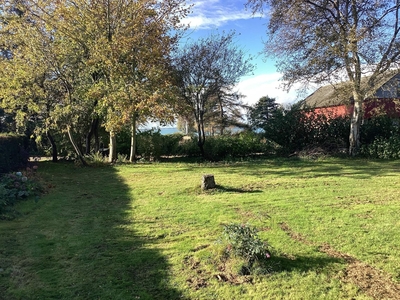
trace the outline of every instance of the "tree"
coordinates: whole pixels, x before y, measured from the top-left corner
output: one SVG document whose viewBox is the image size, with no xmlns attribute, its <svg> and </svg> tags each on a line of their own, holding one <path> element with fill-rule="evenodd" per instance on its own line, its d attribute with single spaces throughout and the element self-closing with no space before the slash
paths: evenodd
<svg viewBox="0 0 400 300">
<path fill-rule="evenodd" d="M 52 26 L 48 19 L 59 6 L 54 6 L 47 11 L 48 7 L 41 7 L 39 2 L 34 4 L 27 1 L 10 1 L 5 9 L 1 11 L 2 26 L 1 45 L 11 53 L 9 57 L 1 60 L 1 73 L 0 80 L 2 95 L 2 106 L 9 110 L 17 111 L 16 118 L 19 127 L 23 127 L 29 120 L 35 124 L 35 132 L 37 136 L 44 134 L 48 137 L 53 149 L 53 161 L 57 161 L 57 148 L 51 130 L 59 130 L 67 135 L 79 159 L 85 164 L 81 148 L 74 137 L 74 128 L 82 122 L 82 117 L 88 115 L 91 105 L 77 95 L 77 86 L 81 84 L 84 79 L 81 74 L 83 64 L 80 57 L 84 54 L 77 48 L 77 43 L 73 43 L 65 38 L 62 31 Z M 60 18 L 59 23 L 63 23 Z"/>
<path fill-rule="evenodd" d="M 53 3 L 42 0 L 35 1 L 26 0 L 22 1 L 7 1 L 7 7 L 0 8 L 0 20 L 6 20 L 2 23 L 1 48 L 12 52 L 12 59 L 1 61 L 12 65 L 1 79 L 8 90 L 7 105 L 17 110 L 21 103 L 20 93 L 13 95 L 10 80 L 21 73 L 29 79 L 18 83 L 21 91 L 27 95 L 24 99 L 30 104 L 35 103 L 28 93 L 33 90 L 38 100 L 51 99 L 48 114 L 50 120 L 65 130 L 78 156 L 83 160 L 82 146 L 74 137 L 82 128 L 86 128 L 88 141 L 95 134 L 101 117 L 103 126 L 109 131 L 111 148 L 115 150 L 115 133 L 128 124 L 132 127 L 132 142 L 136 131 L 136 123 L 147 118 L 172 118 L 173 87 L 169 80 L 170 66 L 170 53 L 177 43 L 180 29 L 179 20 L 188 12 L 183 0 L 172 0 L 160 1 L 144 0 L 132 1 L 128 0 L 60 1 Z M 43 87 L 38 88 L 33 84 L 37 78 L 43 78 Z M 11 18 L 9 12 L 16 9 L 20 12 Z M 114 160 L 116 153 L 111 151 L 110 159 Z M 131 158 L 135 157 L 133 144 Z M 36 69 L 44 72 L 41 77 Z M 3 42 L 8 43 L 6 48 L 2 47 Z M 30 74 L 39 74 L 31 79 Z"/>
<path fill-rule="evenodd" d="M 251 72 L 253 68 L 249 58 L 245 58 L 243 50 L 237 47 L 234 42 L 234 32 L 226 34 L 213 34 L 205 38 L 202 38 L 183 47 L 179 50 L 175 58 L 174 63 L 177 73 L 178 80 L 179 94 L 183 100 L 181 109 L 185 111 L 189 110 L 195 119 L 197 129 L 198 143 L 202 156 L 205 157 L 204 144 L 206 139 L 205 134 L 205 118 L 207 111 L 210 107 L 210 103 L 214 97 L 222 92 L 231 92 L 241 77 Z"/>
<path fill-rule="evenodd" d="M 219 134 L 222 135 L 225 133 L 225 129 L 231 126 L 238 127 L 246 127 L 246 124 L 244 122 L 243 111 L 246 107 L 241 100 L 244 96 L 234 91 L 232 92 L 227 92 L 221 89 L 216 95 L 211 98 L 205 116 L 205 120 L 207 124 L 211 129 L 211 133 L 214 134 L 214 129 L 219 130 Z"/>
<path fill-rule="evenodd" d="M 274 118 L 275 112 L 276 114 L 279 105 L 275 102 L 275 98 L 271 98 L 267 96 L 263 96 L 265 97 L 260 98 L 256 104 L 248 109 L 248 119 L 250 124 L 253 129 L 260 129 L 260 128 L 265 130 L 267 124 L 270 120 Z"/>
<path fill-rule="evenodd" d="M 272 55 L 277 59 L 277 68 L 283 75 L 282 79 L 286 82 L 286 88 L 290 89 L 296 82 L 302 83 L 306 86 L 309 82 L 321 83 L 343 81 L 349 81 L 348 88 L 352 93 L 354 102 L 354 110 L 351 121 L 349 140 L 349 154 L 356 155 L 360 146 L 360 129 L 363 113 L 362 103 L 365 98 L 372 95 L 380 80 L 387 72 L 397 67 L 400 59 L 399 34 L 400 0 L 394 0 L 299 0 L 248 0 L 248 4 L 255 11 L 262 11 L 266 5 L 270 12 L 268 31 L 269 39 L 266 43 L 265 48 L 267 54 Z M 361 78 L 366 74 L 370 75 L 367 80 L 366 84 L 361 84 Z"/>
<path fill-rule="evenodd" d="M 69 21 L 75 28 L 74 36 L 78 36 L 84 50 L 88 52 L 88 56 L 86 64 L 91 66 L 90 72 L 100 74 L 99 78 L 91 89 L 91 93 L 96 93 L 99 97 L 99 106 L 105 116 L 105 127 L 110 133 L 110 162 L 115 159 L 115 133 L 128 124 L 131 128 L 132 140 L 130 160 L 133 161 L 135 156 L 135 139 L 137 122 L 149 118 L 172 119 L 172 106 L 169 102 L 173 100 L 171 94 L 172 84 L 169 80 L 169 55 L 178 40 L 180 26 L 178 21 L 188 13 L 183 0 L 153 1 L 149 0 L 131 1 L 112 0 L 87 2 L 82 0 L 77 0 L 74 4 L 59 12 L 60 17 L 68 16 Z M 63 30 L 68 32 L 69 28 L 64 26 Z"/>
</svg>

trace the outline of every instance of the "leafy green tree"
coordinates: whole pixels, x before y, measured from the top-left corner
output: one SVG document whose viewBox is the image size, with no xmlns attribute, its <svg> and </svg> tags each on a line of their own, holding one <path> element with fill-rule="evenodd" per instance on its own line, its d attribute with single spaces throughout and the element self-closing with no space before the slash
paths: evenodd
<svg viewBox="0 0 400 300">
<path fill-rule="evenodd" d="M 23 70 L 24 76 L 39 75 L 29 79 L 29 83 L 20 85 L 20 89 L 25 93 L 35 92 L 35 98 L 39 101 L 49 100 L 48 115 L 49 124 L 57 125 L 66 132 L 78 156 L 84 163 L 82 147 L 75 136 L 86 127 L 89 139 L 99 125 L 99 120 L 103 121 L 102 125 L 110 132 L 110 160 L 115 159 L 115 134 L 127 124 L 131 125 L 133 142 L 137 123 L 148 118 L 157 118 L 172 119 L 173 86 L 169 79 L 169 55 L 177 42 L 180 27 L 179 20 L 188 12 L 183 0 L 171 0 L 159 2 L 148 0 L 130 1 L 126 0 L 86 1 L 82 0 L 49 2 L 40 0 L 36 1 L 27 0 L 11 2 L 8 8 L 1 11 L 9 20 L 3 22 L 4 36 L 2 42 L 10 44 L 3 48 L 12 52 L 12 58 L 9 62 L 3 59 L 2 63 L 13 64 L 3 78 L 11 99 L 12 87 L 7 81 Z M 22 101 L 20 95 L 16 94 L 13 101 L 7 101 L 7 105 L 17 110 Z M 38 78 L 43 78 L 43 87 L 37 88 L 32 84 Z M 29 106 L 34 103 L 28 93 L 25 98 Z M 22 13 L 11 16 L 8 12 L 16 9 Z M 131 160 L 133 159 L 135 146 L 132 146 Z M 39 70 L 45 75 L 40 77 Z"/>
<path fill-rule="evenodd" d="M 265 44 L 266 53 L 276 58 L 278 71 L 283 74 L 283 80 L 286 84 L 286 88 L 290 89 L 294 83 L 302 83 L 305 87 L 310 83 L 322 83 L 342 81 L 349 82 L 347 89 L 352 93 L 354 104 L 349 137 L 349 153 L 353 155 L 357 154 L 360 144 L 360 130 L 363 114 L 363 100 L 372 95 L 387 72 L 398 68 L 400 57 L 400 2 L 396 0 L 385 1 L 379 0 L 359 1 L 349 0 L 248 0 L 248 4 L 256 11 L 261 11 L 267 6 L 269 11 L 268 30 L 268 39 Z M 366 74 L 370 74 L 365 85 L 361 83 L 361 78 Z"/>
<path fill-rule="evenodd" d="M 249 107 L 248 112 L 248 120 L 250 124 L 253 129 L 266 129 L 268 122 L 272 120 L 277 112 L 278 108 L 278 104 L 276 102 L 275 98 L 271 98 L 267 96 L 263 96 L 265 97 L 260 98 L 257 103 L 253 106 Z"/>
<path fill-rule="evenodd" d="M 224 134 L 226 129 L 230 127 L 238 127 L 242 128 L 247 126 L 244 122 L 243 111 L 246 107 L 242 102 L 243 95 L 239 94 L 235 91 L 231 92 L 227 92 L 221 89 L 215 96 L 211 98 L 208 107 L 207 112 L 205 115 L 205 119 L 206 125 L 211 128 L 212 135 L 217 129 L 220 135 Z"/>
</svg>

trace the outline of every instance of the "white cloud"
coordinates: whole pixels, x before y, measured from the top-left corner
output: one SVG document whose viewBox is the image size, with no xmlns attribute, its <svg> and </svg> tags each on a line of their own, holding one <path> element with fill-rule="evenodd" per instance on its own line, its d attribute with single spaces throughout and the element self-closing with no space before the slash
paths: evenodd
<svg viewBox="0 0 400 300">
<path fill-rule="evenodd" d="M 246 98 L 244 98 L 244 102 L 251 105 L 255 104 L 260 98 L 264 96 L 268 96 L 272 98 L 275 98 L 277 103 L 285 104 L 286 103 L 293 103 L 299 100 L 297 92 L 298 87 L 295 87 L 288 92 L 284 91 L 282 88 L 282 82 L 278 80 L 281 78 L 281 74 L 277 73 L 270 74 L 264 74 L 260 75 L 247 79 L 242 80 L 237 87 L 240 93 L 246 96 Z"/>
<path fill-rule="evenodd" d="M 223 4 L 221 0 L 212 0 L 202 1 L 192 1 L 193 5 L 192 12 L 189 16 L 181 21 L 185 24 L 189 25 L 193 29 L 215 29 L 231 21 L 243 20 L 248 19 L 254 18 L 252 12 L 246 10 L 242 3 L 240 7 L 233 5 L 233 2 L 229 4 L 227 0 Z"/>
</svg>

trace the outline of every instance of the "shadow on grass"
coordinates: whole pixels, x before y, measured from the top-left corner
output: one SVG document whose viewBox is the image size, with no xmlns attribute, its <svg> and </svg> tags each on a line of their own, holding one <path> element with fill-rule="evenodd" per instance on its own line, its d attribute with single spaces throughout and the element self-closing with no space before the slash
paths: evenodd
<svg viewBox="0 0 400 300">
<path fill-rule="evenodd" d="M 216 165 L 215 168 L 225 169 L 227 173 L 239 173 L 243 175 L 262 177 L 266 175 L 280 177 L 301 177 L 306 178 L 329 177 L 337 177 L 348 176 L 357 179 L 367 179 L 379 176 L 385 176 L 391 173 L 396 173 L 400 172 L 400 161 L 378 160 L 370 160 L 359 158 L 354 158 L 338 159 L 340 158 L 313 161 L 294 158 L 287 159 L 279 158 L 275 159 L 271 159 L 248 161 L 241 165 L 240 163 L 236 165 Z"/>
<path fill-rule="evenodd" d="M 305 273 L 311 271 L 317 271 L 325 269 L 331 265 L 336 264 L 342 264 L 343 260 L 338 258 L 326 257 L 315 257 L 297 256 L 294 259 L 283 256 L 275 256 L 271 259 L 270 263 L 274 270 L 278 272 L 284 271 L 291 272 L 296 272 Z"/>
<path fill-rule="evenodd" d="M 41 163 L 39 169 L 49 186 L 53 187 L 48 194 L 40 200 L 40 207 L 23 216 L 16 222 L 0 223 L 0 230 L 8 237 L 13 236 L 11 244 L 0 238 L 0 262 L 7 255 L 7 265 L 1 265 L 0 283 L 1 297 L 5 299 L 179 299 L 183 296 L 169 284 L 170 267 L 165 257 L 150 244 L 157 242 L 137 233 L 134 228 L 135 219 L 130 206 L 136 201 L 129 194 L 129 187 L 125 184 L 112 167 L 90 168 L 78 168 L 68 163 Z"/>
<path fill-rule="evenodd" d="M 354 158 L 350 157 L 340 158 L 329 158 L 318 160 L 303 159 L 296 157 L 291 158 L 273 157 L 262 157 L 248 158 L 244 161 L 239 159 L 230 161 L 211 162 L 198 157 L 173 157 L 161 159 L 162 163 L 179 163 L 188 164 L 184 170 L 192 170 L 198 167 L 208 167 L 225 170 L 228 173 L 238 173 L 245 175 L 263 177 L 265 174 L 280 177 L 308 177 L 312 178 L 321 177 L 333 177 L 350 176 L 357 179 L 368 179 L 379 175 L 382 176 L 392 173 L 400 172 L 400 162 L 395 160 L 374 160 L 362 158 Z M 266 167 L 269 167 L 266 172 Z"/>
<path fill-rule="evenodd" d="M 331 257 L 318 257 L 298 256 L 294 259 L 292 259 L 282 256 L 275 258 L 275 259 L 280 265 L 282 271 L 297 271 L 301 272 L 316 271 L 323 269 L 333 264 L 337 264 L 344 263 L 342 259 Z"/>
<path fill-rule="evenodd" d="M 215 190 L 220 192 L 237 193 L 261 193 L 264 191 L 260 190 L 248 189 L 239 188 L 227 187 L 229 186 L 216 185 Z"/>
</svg>

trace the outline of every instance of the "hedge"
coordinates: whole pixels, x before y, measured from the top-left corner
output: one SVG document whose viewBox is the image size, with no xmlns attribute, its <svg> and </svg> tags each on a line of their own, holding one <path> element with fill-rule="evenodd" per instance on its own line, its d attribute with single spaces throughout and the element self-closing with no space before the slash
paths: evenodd
<svg viewBox="0 0 400 300">
<path fill-rule="evenodd" d="M 28 163 L 29 155 L 26 149 L 26 142 L 27 140 L 25 136 L 16 135 L 0 134 L 0 175 L 26 167 L 27 163 Z"/>
</svg>

